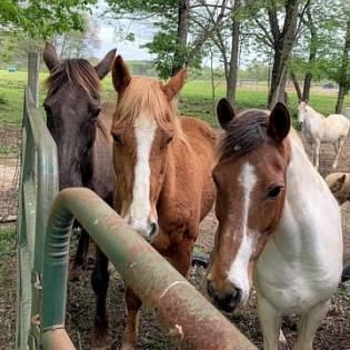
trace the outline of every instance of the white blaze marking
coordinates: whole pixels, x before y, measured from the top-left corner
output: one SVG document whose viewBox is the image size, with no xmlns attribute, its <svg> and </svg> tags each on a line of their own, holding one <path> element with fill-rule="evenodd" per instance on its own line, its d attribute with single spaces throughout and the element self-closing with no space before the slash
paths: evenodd
<svg viewBox="0 0 350 350">
<path fill-rule="evenodd" d="M 157 126 L 154 120 L 146 115 L 141 114 L 134 124 L 137 146 L 137 158 L 134 171 L 133 198 L 130 208 L 130 214 L 132 221 L 132 226 L 141 229 L 147 229 L 147 221 L 150 214 L 151 207 L 150 202 L 150 180 L 151 176 L 150 161 L 150 156 Z"/>
<path fill-rule="evenodd" d="M 228 273 L 228 277 L 229 281 L 242 290 L 242 299 L 243 301 L 247 300 L 249 296 L 250 286 L 249 278 L 248 274 L 249 260 L 254 250 L 255 243 L 254 236 L 248 227 L 248 218 L 251 194 L 258 179 L 256 173 L 254 166 L 247 162 L 242 168 L 239 178 L 239 180 L 242 186 L 243 196 L 242 221 L 240 225 L 242 229 L 242 241 L 236 257 L 231 266 Z"/>
</svg>

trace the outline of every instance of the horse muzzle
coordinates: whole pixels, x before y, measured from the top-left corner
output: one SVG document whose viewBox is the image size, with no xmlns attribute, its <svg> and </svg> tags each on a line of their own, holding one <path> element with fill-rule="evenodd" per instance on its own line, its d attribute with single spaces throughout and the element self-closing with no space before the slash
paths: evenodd
<svg viewBox="0 0 350 350">
<path fill-rule="evenodd" d="M 137 220 L 132 220 L 128 222 L 130 226 L 140 234 L 144 239 L 150 243 L 152 242 L 159 232 L 159 226 L 157 222 L 158 221 L 153 221 L 141 222 Z"/>
<path fill-rule="evenodd" d="M 228 312 L 230 313 L 234 311 L 241 302 L 242 300 L 242 296 L 243 294 L 241 289 L 233 287 L 228 291 L 224 292 L 226 293 L 221 293 L 216 290 L 211 282 L 212 281 L 208 281 L 207 286 L 207 290 L 208 294 L 212 300 L 214 305 L 219 309 L 223 311 Z"/>
</svg>

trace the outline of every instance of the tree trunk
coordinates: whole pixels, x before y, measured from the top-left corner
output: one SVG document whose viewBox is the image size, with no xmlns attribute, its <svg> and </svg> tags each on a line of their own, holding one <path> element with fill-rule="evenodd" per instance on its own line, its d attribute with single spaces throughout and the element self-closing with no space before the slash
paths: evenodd
<svg viewBox="0 0 350 350">
<path fill-rule="evenodd" d="M 336 113 L 343 113 L 343 107 L 345 95 L 347 94 L 349 90 L 350 82 L 348 81 L 350 78 L 349 65 L 350 43 L 350 19 L 347 23 L 347 28 L 345 36 L 345 42 L 343 52 L 342 62 L 340 72 L 341 72 L 339 81 L 339 85 L 338 98 L 336 106 Z"/>
<path fill-rule="evenodd" d="M 213 111 L 213 115 L 215 115 L 216 111 L 216 106 L 215 99 L 216 95 L 215 82 L 215 75 L 213 61 L 214 63 L 214 54 L 212 50 L 210 50 L 210 62 L 211 80 L 212 95 Z"/>
<path fill-rule="evenodd" d="M 297 94 L 298 99 L 299 103 L 302 99 L 302 94 L 300 86 L 296 76 L 294 72 L 292 71 L 290 71 L 290 76 L 292 81 Z"/>
<path fill-rule="evenodd" d="M 273 40 L 273 45 L 274 53 L 271 84 L 268 96 L 268 106 L 270 109 L 275 102 L 281 99 L 283 88 L 283 97 L 284 95 L 284 88 L 286 79 L 284 75 L 286 74 L 285 67 L 294 43 L 296 35 L 299 10 L 298 10 L 299 0 L 287 0 L 285 7 L 286 12 L 282 30 L 280 32 L 277 10 L 274 6 L 268 8 L 269 21 Z"/>
<path fill-rule="evenodd" d="M 310 33 L 310 51 L 309 56 L 308 69 L 306 73 L 304 78 L 304 82 L 302 99 L 303 101 L 307 101 L 309 100 L 312 78 L 313 78 L 311 69 L 316 59 L 317 51 L 317 31 L 315 27 L 315 25 L 312 18 L 311 9 L 309 6 L 306 10 L 306 14 L 307 20 L 306 24 L 309 29 Z"/>
<path fill-rule="evenodd" d="M 287 80 L 287 70 L 286 65 L 283 69 L 277 88 L 275 89 L 271 99 L 270 107 L 268 108 L 272 109 L 278 101 L 279 102 L 283 102 L 281 103 L 287 104 L 287 95 L 285 91 L 285 87 Z"/>
<path fill-rule="evenodd" d="M 309 70 L 305 75 L 303 89 L 302 100 L 304 101 L 308 101 L 309 99 L 311 86 L 312 78 L 312 74 Z M 309 62 L 310 64 L 310 59 Z"/>
<path fill-rule="evenodd" d="M 241 5 L 241 0 L 235 0 L 234 5 L 232 12 L 232 29 L 231 50 L 230 59 L 228 72 L 227 79 L 227 93 L 226 91 L 227 98 L 233 105 L 235 104 L 236 92 L 237 81 L 238 73 L 239 46 L 240 30 L 240 23 L 238 13 L 240 9 Z"/>
<path fill-rule="evenodd" d="M 345 88 L 341 86 L 339 86 L 338 95 L 335 112 L 338 114 L 343 114 L 343 108 L 344 104 L 345 96 L 347 92 Z"/>
<path fill-rule="evenodd" d="M 270 87 L 268 97 L 268 108 L 270 108 L 272 104 L 272 101 L 279 85 L 279 81 L 281 78 L 281 72 L 280 74 L 281 66 L 281 62 L 280 64 L 281 58 L 281 53 L 282 49 L 278 48 L 276 48 L 274 53 L 272 70 L 271 75 Z"/>
<path fill-rule="evenodd" d="M 186 50 L 188 38 L 189 29 L 190 15 L 190 0 L 179 0 L 178 18 L 177 41 L 177 51 L 175 52 L 173 65 L 172 70 L 172 75 L 175 75 L 182 67 L 184 63 L 183 60 L 183 51 Z"/>
</svg>

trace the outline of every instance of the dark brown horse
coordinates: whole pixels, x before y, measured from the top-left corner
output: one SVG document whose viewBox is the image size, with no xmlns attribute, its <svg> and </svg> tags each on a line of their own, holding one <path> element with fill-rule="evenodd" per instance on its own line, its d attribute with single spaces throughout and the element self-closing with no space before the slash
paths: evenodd
<svg viewBox="0 0 350 350">
<path fill-rule="evenodd" d="M 185 82 L 186 70 L 182 70 L 166 83 L 147 77 L 131 76 L 122 58 L 117 56 L 112 67 L 112 78 L 114 87 L 118 94 L 118 100 L 113 118 L 112 132 L 114 140 L 113 154 L 114 160 L 114 167 L 117 177 L 115 209 L 136 230 L 183 275 L 187 276 L 193 249 L 199 230 L 199 224 L 212 207 L 215 197 L 215 188 L 211 174 L 216 161 L 216 133 L 205 123 L 195 118 L 179 117 L 176 106 L 176 96 Z M 138 326 L 138 317 L 141 301 L 128 287 L 126 293 L 126 302 L 128 311 L 122 349 L 129 350 L 134 349 L 137 340 Z"/>
<path fill-rule="evenodd" d="M 82 186 L 90 188 L 109 204 L 112 205 L 115 179 L 112 163 L 112 139 L 110 135 L 112 106 L 107 104 L 101 104 L 100 99 L 101 86 L 100 82 L 109 72 L 117 50 L 111 50 L 94 68 L 86 59 L 68 59 L 63 61 L 59 61 L 55 48 L 47 42 L 43 52 L 43 58 L 50 72 L 46 84 L 48 92 L 44 104 L 47 117 L 47 125 L 57 145 L 58 151 L 59 173 L 59 186 L 61 190 L 68 187 Z M 91 279 L 93 288 L 97 298 L 95 325 L 91 340 L 92 347 L 99 347 L 100 330 L 106 328 L 105 306 L 106 294 L 109 282 L 108 265 L 108 260 L 96 246 L 95 264 Z M 71 273 L 75 275 L 85 266 L 89 240 L 87 233 L 83 231 Z"/>
</svg>

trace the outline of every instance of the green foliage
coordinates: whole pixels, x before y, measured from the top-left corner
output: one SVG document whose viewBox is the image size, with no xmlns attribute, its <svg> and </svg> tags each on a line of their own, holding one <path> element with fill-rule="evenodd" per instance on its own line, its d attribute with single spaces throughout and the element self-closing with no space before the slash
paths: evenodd
<svg viewBox="0 0 350 350">
<path fill-rule="evenodd" d="M 310 3 L 311 23 L 308 21 L 304 23 L 303 33 L 297 42 L 293 54 L 293 59 L 288 63 L 299 78 L 303 77 L 307 71 L 311 72 L 313 78 L 319 80 L 327 78 L 336 82 L 349 90 L 350 86 L 350 65 L 344 65 L 343 54 L 347 23 L 350 12 L 349 6 L 344 2 L 340 0 L 329 0 L 327 3 L 327 11 L 325 11 L 325 4 L 323 0 L 315 0 Z M 311 48 L 315 50 L 316 56 L 312 62 L 308 61 Z M 311 37 L 311 31 L 313 31 L 313 37 Z"/>
<path fill-rule="evenodd" d="M 37 38 L 42 38 L 46 39 L 56 33 L 62 33 L 71 30 L 83 30 L 83 20 L 80 12 L 89 10 L 91 5 L 97 3 L 97 0 L 40 0 L 42 1 L 34 0 L 23 1 L 7 0 L 1 0 L 0 21 L 2 28 L 21 30 L 27 33 L 32 37 Z"/>
<path fill-rule="evenodd" d="M 188 55 L 191 50 L 191 46 L 190 42 L 186 47 L 180 47 L 177 42 L 178 17 L 179 13 L 179 0 L 161 0 L 155 1 L 129 0 L 106 0 L 111 12 L 118 18 L 125 16 L 131 17 L 136 20 L 145 18 L 149 19 L 152 18 L 153 27 L 157 29 L 153 39 L 141 47 L 148 48 L 149 52 L 155 55 L 154 65 L 161 78 L 167 78 L 172 75 L 173 68 L 180 66 L 187 61 Z M 199 68 L 202 60 L 202 52 L 199 50 L 195 53 L 195 57 L 191 61 L 191 68 Z M 125 39 L 133 41 L 135 37 L 134 33 L 128 33 L 123 35 Z"/>
</svg>

